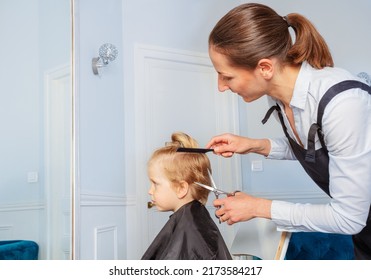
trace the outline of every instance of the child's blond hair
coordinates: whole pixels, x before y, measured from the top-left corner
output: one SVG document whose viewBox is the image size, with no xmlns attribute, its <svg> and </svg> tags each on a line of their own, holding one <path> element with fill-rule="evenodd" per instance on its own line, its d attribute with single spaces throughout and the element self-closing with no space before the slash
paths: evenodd
<svg viewBox="0 0 371 280">
<path fill-rule="evenodd" d="M 206 154 L 200 153 L 177 152 L 178 147 L 193 148 L 197 148 L 199 143 L 186 134 L 181 132 L 177 132 L 172 134 L 171 138 L 172 142 L 167 142 L 165 147 L 157 149 L 152 155 L 148 163 L 148 167 L 154 164 L 161 164 L 165 174 L 172 183 L 172 185 L 175 189 L 179 185 L 181 181 L 185 181 L 190 185 L 190 189 L 193 199 L 200 201 L 201 203 L 205 205 L 207 201 L 209 190 L 200 187 L 193 182 L 197 182 L 209 185 L 211 184 L 208 169 L 211 173 L 211 165 L 209 159 Z"/>
</svg>

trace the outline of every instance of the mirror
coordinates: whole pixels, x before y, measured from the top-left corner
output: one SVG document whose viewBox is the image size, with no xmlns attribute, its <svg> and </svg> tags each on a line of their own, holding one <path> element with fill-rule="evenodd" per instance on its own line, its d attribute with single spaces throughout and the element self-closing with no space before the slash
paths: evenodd
<svg viewBox="0 0 371 280">
<path fill-rule="evenodd" d="M 0 118 L 1 137 L 0 154 L 0 240 L 28 240 L 36 242 L 39 246 L 38 259 L 70 259 L 72 254 L 71 236 L 72 224 L 71 212 L 72 206 L 71 198 L 72 136 L 72 56 L 72 24 L 71 15 L 72 5 L 70 0 L 51 1 L 47 0 L 0 0 L 0 23 L 2 65 L 0 72 L 2 82 Z"/>
</svg>

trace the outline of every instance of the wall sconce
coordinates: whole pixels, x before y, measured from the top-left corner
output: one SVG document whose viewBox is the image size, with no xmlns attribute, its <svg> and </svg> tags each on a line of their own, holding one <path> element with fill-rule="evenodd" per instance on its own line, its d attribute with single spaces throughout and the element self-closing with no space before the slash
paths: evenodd
<svg viewBox="0 0 371 280">
<path fill-rule="evenodd" d="M 97 75 L 99 74 L 99 69 L 108 65 L 109 61 L 114 61 L 118 54 L 118 52 L 117 48 L 113 45 L 109 43 L 104 43 L 99 49 L 99 57 L 96 57 L 92 59 L 92 69 L 94 74 Z"/>
</svg>

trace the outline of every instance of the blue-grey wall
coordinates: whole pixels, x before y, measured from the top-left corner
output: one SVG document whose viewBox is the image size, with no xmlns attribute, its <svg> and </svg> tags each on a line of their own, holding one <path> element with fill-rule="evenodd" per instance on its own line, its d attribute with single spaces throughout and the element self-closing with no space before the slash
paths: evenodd
<svg viewBox="0 0 371 280">
<path fill-rule="evenodd" d="M 71 38 L 70 5 L 69 0 L 51 2 L 46 0 L 0 0 L 0 29 L 2 40 L 0 51 L 4 67 L 0 67 L 0 74 L 2 78 L 1 86 L 0 119 L 1 139 L 0 152 L 1 156 L 0 163 L 0 204 L 31 203 L 44 202 L 44 188 L 43 179 L 44 157 L 44 76 L 45 71 L 63 65 L 70 64 L 71 52 Z M 37 183 L 27 183 L 27 175 L 29 171 L 39 173 L 39 179 Z"/>
<path fill-rule="evenodd" d="M 45 73 L 60 67 L 71 65 L 71 23 L 70 0 L 53 1 L 45 0 L 0 0 L 0 30 L 1 40 L 0 49 L 2 65 L 0 69 L 1 82 L 0 99 L 0 129 L 1 133 L 0 160 L 0 239 L 28 239 L 39 243 L 39 259 L 47 257 L 47 242 L 48 228 L 46 224 L 48 203 L 46 194 L 53 193 L 53 189 L 46 190 L 45 176 L 44 171 L 46 167 L 45 158 L 46 145 L 45 140 L 45 118 L 46 112 Z M 38 176 L 35 182 L 29 181 L 28 176 L 30 172 Z"/>
</svg>

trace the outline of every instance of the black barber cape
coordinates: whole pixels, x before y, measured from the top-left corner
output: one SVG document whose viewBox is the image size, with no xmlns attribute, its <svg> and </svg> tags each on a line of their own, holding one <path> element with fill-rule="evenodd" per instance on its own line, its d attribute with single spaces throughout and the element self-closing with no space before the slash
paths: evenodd
<svg viewBox="0 0 371 280">
<path fill-rule="evenodd" d="M 232 259 L 223 238 L 220 233 L 215 223 L 212 219 L 207 209 L 199 202 L 195 200 L 184 205 L 169 217 L 168 221 L 156 237 L 142 257 L 142 260 L 162 260 L 166 259 L 173 260 L 228 260 Z"/>
</svg>

